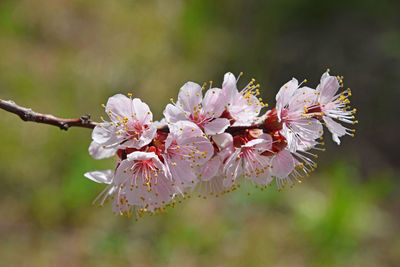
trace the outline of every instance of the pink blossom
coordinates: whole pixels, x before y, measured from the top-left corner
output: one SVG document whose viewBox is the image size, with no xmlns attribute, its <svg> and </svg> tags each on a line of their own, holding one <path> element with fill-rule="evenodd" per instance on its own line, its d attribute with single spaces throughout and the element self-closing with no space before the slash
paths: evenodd
<svg viewBox="0 0 400 267">
<path fill-rule="evenodd" d="M 173 186 L 173 179 L 165 166 L 154 152 L 145 152 L 137 151 L 128 155 L 126 160 L 123 160 L 117 169 L 115 175 L 114 184 L 117 185 L 117 191 L 114 196 L 121 201 L 126 199 L 128 204 L 143 210 L 147 210 L 153 212 L 161 208 L 169 202 L 174 197 L 176 190 Z"/>
<path fill-rule="evenodd" d="M 355 110 L 348 110 L 350 90 L 338 94 L 342 78 L 323 73 L 320 83 L 316 89 L 303 86 L 294 78 L 282 86 L 276 96 L 276 106 L 260 117 L 259 113 L 264 105 L 258 97 L 260 88 L 253 79 L 239 92 L 237 85 L 238 79 L 231 73 L 225 73 L 222 89 L 211 88 L 203 95 L 201 86 L 192 82 L 186 83 L 179 91 L 177 103 L 168 104 L 164 111 L 164 117 L 158 122 L 154 122 L 149 107 L 140 100 L 118 94 L 110 98 L 105 108 L 111 121 L 104 121 L 94 128 L 92 135 L 93 141 L 89 148 L 90 154 L 97 159 L 110 157 L 116 154 L 118 159 L 114 170 L 94 171 L 84 174 L 87 178 L 98 183 L 106 184 L 105 190 L 94 200 L 102 205 L 108 199 L 112 199 L 113 213 L 130 216 L 133 211 L 140 216 L 146 213 L 163 212 L 166 206 L 174 205 L 176 199 L 184 198 L 197 189 L 199 197 L 204 198 L 210 195 L 218 196 L 237 189 L 242 181 L 248 181 L 257 186 L 267 186 L 274 178 L 279 190 L 288 185 L 293 186 L 317 167 L 315 150 L 322 150 L 323 121 L 331 133 L 334 141 L 340 143 L 339 137 L 346 134 L 353 135 L 354 131 L 343 126 L 337 122 L 358 123 L 354 119 Z"/>
<path fill-rule="evenodd" d="M 107 185 L 103 190 L 95 199 L 93 202 L 93 205 L 99 201 L 99 206 L 103 206 L 104 203 L 107 199 L 112 198 L 117 190 L 117 186 L 113 183 L 114 179 L 114 171 L 110 170 L 99 171 L 95 170 L 97 171 L 93 171 L 85 173 L 84 176 L 89 179 L 98 183 L 107 184 Z M 115 212 L 116 214 L 120 214 L 120 212 Z"/>
<path fill-rule="evenodd" d="M 336 120 L 347 123 L 355 124 L 354 117 L 355 109 L 351 110 L 347 110 L 347 106 L 350 102 L 348 98 L 351 94 L 350 89 L 347 90 L 341 93 L 337 93 L 340 87 L 339 81 L 339 77 L 330 76 L 328 72 L 326 72 L 322 75 L 320 83 L 317 88 L 318 96 L 315 106 L 310 107 L 310 113 L 312 112 L 316 113 L 320 112 L 325 123 L 328 129 L 332 134 L 332 138 L 339 146 L 340 142 L 339 136 L 340 137 L 347 134 L 353 136 L 354 130 L 345 127 L 334 120 Z"/>
<path fill-rule="evenodd" d="M 287 141 L 289 151 L 293 152 L 299 149 L 310 149 L 309 145 L 316 139 L 322 136 L 323 132 L 322 125 L 318 119 L 305 115 L 307 112 L 307 106 L 312 104 L 316 98 L 316 90 L 306 87 L 299 88 L 298 81 L 294 78 L 282 86 L 276 97 L 276 109 L 273 109 L 267 116 L 266 122 L 268 126 L 277 125 L 277 129 L 273 130 L 280 130 L 285 137 Z"/>
<path fill-rule="evenodd" d="M 223 184 L 224 169 L 224 165 L 226 161 L 234 151 L 232 134 L 224 133 L 212 137 L 214 152 L 213 156 L 202 166 L 199 176 L 200 181 L 196 189 L 200 192 L 199 196 L 204 198 L 208 195 L 213 195 L 217 197 L 222 194 L 223 194 L 229 190 Z"/>
<path fill-rule="evenodd" d="M 235 184 L 238 177 L 243 175 L 245 179 L 247 179 L 257 184 L 266 185 L 272 180 L 269 168 L 270 166 L 268 157 L 261 154 L 266 151 L 272 142 L 270 135 L 263 135 L 258 138 L 248 141 L 248 139 L 244 137 L 234 136 L 233 141 L 234 151 L 225 162 L 224 169 L 225 176 L 223 182 L 224 186 L 229 187 Z"/>
<path fill-rule="evenodd" d="M 156 128 L 152 123 L 152 114 L 148 106 L 139 99 L 136 98 L 132 99 L 120 94 L 110 97 L 105 108 L 106 112 L 110 118 L 111 122 L 104 121 L 95 127 L 92 133 L 93 141 L 89 148 L 89 152 L 94 158 L 99 159 L 113 156 L 118 149 L 131 148 L 139 149 L 150 143 L 155 136 L 156 132 Z"/>
<path fill-rule="evenodd" d="M 310 152 L 306 151 L 298 150 L 300 151 L 290 152 L 287 148 L 287 143 L 286 139 L 282 134 L 278 132 L 274 132 L 267 140 L 269 141 L 266 143 L 267 149 L 261 154 L 270 157 L 270 169 L 271 177 L 275 179 L 277 186 L 280 190 L 289 184 L 292 186 L 296 183 L 300 183 L 300 179 L 302 178 L 315 168 L 315 163 L 308 157 L 315 155 Z M 266 134 L 262 135 L 266 137 Z"/>
<path fill-rule="evenodd" d="M 221 177 L 223 174 L 223 165 L 227 158 L 234 152 L 233 141 L 233 136 L 227 133 L 222 134 L 216 135 L 212 137 L 213 142 L 214 146 L 214 152 L 212 157 L 204 164 L 203 169 L 201 175 L 201 179 L 204 181 L 209 181 L 216 177 Z"/>
<path fill-rule="evenodd" d="M 129 216 L 131 211 L 133 208 L 128 202 L 125 195 L 121 194 L 119 198 L 115 198 L 114 196 L 117 191 L 117 185 L 113 184 L 114 176 L 114 171 L 110 170 L 106 170 L 104 171 L 95 171 L 89 172 L 84 174 L 84 176 L 91 180 L 96 182 L 101 183 L 107 184 L 107 186 L 96 198 L 93 202 L 94 205 L 98 201 L 100 201 L 99 206 L 103 206 L 104 202 L 108 199 L 112 199 L 113 204 L 112 207 L 114 215 L 121 215 L 125 214 Z"/>
<path fill-rule="evenodd" d="M 169 125 L 169 129 L 170 131 L 165 142 L 165 150 L 162 154 L 162 156 L 165 161 L 167 167 L 177 184 L 176 186 L 180 188 L 192 187 L 197 183 L 199 174 L 199 168 L 202 166 L 209 160 L 213 153 L 213 147 L 210 141 L 196 124 L 188 121 L 179 121 L 174 124 Z"/>
<path fill-rule="evenodd" d="M 264 105 L 256 96 L 260 93 L 258 91 L 259 85 L 254 85 L 254 79 L 239 92 L 237 88 L 237 80 L 232 73 L 229 72 L 224 75 L 224 79 L 222 87 L 222 95 L 224 96 L 226 111 L 226 116 L 232 120 L 231 123 L 233 126 L 244 125 L 249 125 L 253 123 L 257 118 L 259 114 L 261 109 Z"/>
<path fill-rule="evenodd" d="M 225 118 L 220 118 L 220 117 L 224 110 L 224 99 L 221 94 L 221 89 L 213 88 L 207 91 L 204 97 L 202 95 L 202 86 L 192 82 L 187 82 L 180 90 L 178 97 L 178 101 L 173 105 L 169 103 L 164 110 L 164 116 L 169 123 L 175 123 L 182 120 L 187 120 L 192 122 L 199 126 L 208 135 L 213 135 L 224 132 L 224 131 L 229 125 L 229 121 Z"/>
</svg>

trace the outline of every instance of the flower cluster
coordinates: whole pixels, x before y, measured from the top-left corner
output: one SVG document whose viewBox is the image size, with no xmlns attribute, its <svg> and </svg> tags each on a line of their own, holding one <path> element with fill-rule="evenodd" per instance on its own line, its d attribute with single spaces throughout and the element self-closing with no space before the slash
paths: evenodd
<svg viewBox="0 0 400 267">
<path fill-rule="evenodd" d="M 259 97 L 259 86 L 253 78 L 241 91 L 237 87 L 238 79 L 231 73 L 225 73 L 222 88 L 212 88 L 212 83 L 204 94 L 206 84 L 201 85 L 191 82 L 184 84 L 180 90 L 177 101 L 172 99 L 163 112 L 164 118 L 158 122 L 153 120 L 153 116 L 148 106 L 139 99 L 119 94 L 112 96 L 104 107 L 109 119 L 98 124 L 93 131 L 92 136 L 93 140 L 89 148 L 90 155 L 96 159 L 101 159 L 116 156 L 116 164 L 113 170 L 87 172 L 84 176 L 96 182 L 108 185 L 95 201 L 102 205 L 108 199 L 112 200 L 114 214 L 129 215 L 133 212 L 140 216 L 146 213 L 164 212 L 166 207 L 173 207 L 177 201 L 191 197 L 194 193 L 203 199 L 209 196 L 218 196 L 235 190 L 244 183 L 250 182 L 258 187 L 265 188 L 274 180 L 280 190 L 286 186 L 292 186 L 316 168 L 316 150 L 324 151 L 322 138 L 324 125 L 329 129 L 335 142 L 340 145 L 340 137 L 347 135 L 354 136 L 354 130 L 343 126 L 340 122 L 355 124 L 354 114 L 357 110 L 349 108 L 350 89 L 338 92 L 342 86 L 343 77 L 332 76 L 326 71 L 322 76 L 319 84 L 315 89 L 305 86 L 293 78 L 281 87 L 276 97 L 276 106 L 261 115 L 261 110 L 267 107 Z"/>
</svg>

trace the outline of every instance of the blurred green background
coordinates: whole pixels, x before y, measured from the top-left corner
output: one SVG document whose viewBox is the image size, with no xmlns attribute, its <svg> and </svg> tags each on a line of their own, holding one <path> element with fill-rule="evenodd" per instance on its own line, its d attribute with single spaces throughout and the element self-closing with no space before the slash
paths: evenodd
<svg viewBox="0 0 400 267">
<path fill-rule="evenodd" d="M 88 156 L 87 149 L 91 139 L 89 129 L 72 128 L 67 133 L 54 127 L 22 122 L 18 117 L 0 110 L 0 266 L 353 266 L 400 266 L 400 202 L 398 141 L 399 125 L 397 102 L 400 98 L 400 1 L 354 0 L 321 1 L 269 0 L 262 1 L 250 0 L 137 1 L 121 0 L 1 0 L 0 5 L 0 99 L 14 99 L 18 104 L 64 117 L 77 117 L 89 112 L 96 120 L 104 112 L 100 106 L 112 94 L 131 92 L 149 104 L 157 120 L 170 97 L 176 97 L 177 89 L 188 80 L 199 82 L 213 80 L 217 85 L 221 84 L 224 72 L 244 72 L 243 83 L 254 76 L 262 86 L 264 100 L 272 106 L 279 87 L 292 77 L 309 80 L 309 86 L 316 86 L 322 73 L 329 67 L 332 73 L 344 76 L 345 85 L 353 90 L 352 104 L 359 110 L 356 138 L 345 137 L 341 146 L 337 146 L 326 136 L 327 152 L 320 154 L 319 167 L 303 184 L 279 193 L 274 189 L 253 192 L 249 198 L 245 189 L 218 199 L 201 200 L 190 199 L 165 215 L 136 220 L 112 216 L 110 204 L 102 208 L 92 207 L 91 202 L 103 187 L 84 178 L 82 173 L 95 169 L 106 169 L 113 161 L 95 161 Z"/>
</svg>

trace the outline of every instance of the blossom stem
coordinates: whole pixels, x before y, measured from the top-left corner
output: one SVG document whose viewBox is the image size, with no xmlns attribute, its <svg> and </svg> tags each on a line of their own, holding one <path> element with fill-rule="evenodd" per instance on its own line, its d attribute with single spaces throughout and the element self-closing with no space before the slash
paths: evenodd
<svg viewBox="0 0 400 267">
<path fill-rule="evenodd" d="M 59 118 L 54 116 L 50 114 L 44 114 L 36 112 L 29 108 L 18 106 L 14 101 L 8 100 L 8 101 L 0 99 L 0 108 L 9 112 L 17 115 L 24 121 L 28 121 L 45 124 L 56 126 L 63 130 L 67 130 L 71 127 L 80 127 L 92 129 L 98 124 L 90 119 L 90 115 L 85 115 L 78 118 L 72 118 L 74 119 L 66 118 Z"/>
</svg>

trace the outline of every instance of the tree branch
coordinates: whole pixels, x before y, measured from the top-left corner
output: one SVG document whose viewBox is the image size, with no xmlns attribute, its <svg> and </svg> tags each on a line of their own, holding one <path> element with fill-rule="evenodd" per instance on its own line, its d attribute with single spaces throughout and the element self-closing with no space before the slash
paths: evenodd
<svg viewBox="0 0 400 267">
<path fill-rule="evenodd" d="M 10 100 L 7 101 L 0 99 L 0 108 L 14 114 L 18 115 L 22 120 L 51 125 L 59 127 L 62 130 L 67 130 L 71 127 L 80 127 L 93 129 L 97 124 L 97 122 L 95 122 L 90 119 L 90 115 L 86 115 L 79 117 L 81 118 L 72 119 L 58 118 L 50 114 L 44 114 L 38 113 L 29 108 L 22 107 L 18 105 L 14 102 Z"/>
<path fill-rule="evenodd" d="M 75 119 L 71 119 L 59 118 L 54 116 L 50 114 L 44 114 L 36 112 L 29 108 L 22 107 L 18 105 L 13 101 L 9 100 L 8 101 L 0 99 L 0 108 L 9 112 L 17 115 L 24 121 L 29 121 L 56 126 L 63 130 L 67 130 L 71 127 L 81 127 L 86 128 L 93 129 L 98 123 L 91 120 L 89 115 L 85 115 Z M 256 129 L 258 128 L 263 130 L 265 128 L 265 124 L 262 123 L 249 126 L 231 126 L 227 128 L 225 132 L 232 134 L 240 133 L 250 129 Z M 168 126 L 163 126 L 158 128 L 159 131 L 165 132 L 169 132 Z"/>
</svg>

